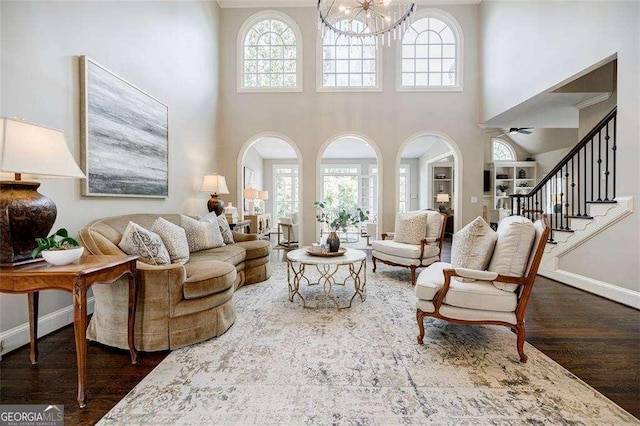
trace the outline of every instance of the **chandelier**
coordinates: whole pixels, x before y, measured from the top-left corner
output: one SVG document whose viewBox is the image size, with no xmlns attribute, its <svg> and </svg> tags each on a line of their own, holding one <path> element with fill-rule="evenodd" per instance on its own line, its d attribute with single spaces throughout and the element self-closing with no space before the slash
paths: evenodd
<svg viewBox="0 0 640 426">
<path fill-rule="evenodd" d="M 318 0 L 319 25 L 323 33 L 327 30 L 339 35 L 361 38 L 374 37 L 382 41 L 386 38 L 389 43 L 391 38 L 395 39 L 401 37 L 411 24 L 410 19 L 416 8 L 415 1 L 411 0 Z"/>
</svg>

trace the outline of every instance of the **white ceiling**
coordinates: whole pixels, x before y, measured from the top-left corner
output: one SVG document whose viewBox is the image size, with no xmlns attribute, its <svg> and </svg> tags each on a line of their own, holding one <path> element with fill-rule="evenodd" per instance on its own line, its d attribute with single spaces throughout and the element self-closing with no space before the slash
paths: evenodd
<svg viewBox="0 0 640 426">
<path fill-rule="evenodd" d="M 217 0 L 221 8 L 247 8 L 284 7 L 316 7 L 317 3 L 317 0 Z M 482 0 L 417 0 L 417 5 L 440 5 L 463 4 L 478 4 L 482 2 Z"/>
<path fill-rule="evenodd" d="M 356 159 L 376 159 L 375 151 L 365 140 L 355 137 L 343 137 L 336 140 L 327 147 L 323 154 L 323 158 Z M 294 149 L 288 143 L 281 139 L 274 137 L 265 137 L 258 140 L 252 146 L 263 159 L 297 159 Z M 432 146 L 441 139 L 436 136 L 421 136 L 410 142 L 406 147 L 401 158 L 419 158 Z"/>
</svg>

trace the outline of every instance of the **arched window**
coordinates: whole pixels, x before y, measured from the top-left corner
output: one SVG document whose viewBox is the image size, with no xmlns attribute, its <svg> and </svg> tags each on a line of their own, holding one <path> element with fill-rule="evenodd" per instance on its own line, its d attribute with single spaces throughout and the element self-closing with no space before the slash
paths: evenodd
<svg viewBox="0 0 640 426">
<path fill-rule="evenodd" d="M 318 71 L 318 90 L 333 91 L 354 90 L 358 91 L 379 90 L 380 66 L 380 49 L 376 49 L 376 42 L 374 37 L 359 38 L 342 35 L 338 35 L 331 31 L 326 31 L 322 41 L 321 59 L 322 69 Z M 351 23 L 346 19 L 336 23 L 336 28 L 343 29 L 349 27 L 352 31 L 361 32 L 366 31 L 362 22 L 354 19 Z"/>
<path fill-rule="evenodd" d="M 493 139 L 492 144 L 492 157 L 493 161 L 516 161 L 517 159 L 516 154 L 513 148 L 506 142 L 502 140 L 498 139 Z"/>
<path fill-rule="evenodd" d="M 413 90 L 462 90 L 462 34 L 455 20 L 442 12 L 427 11 L 420 18 L 416 19 L 402 37 L 398 89 Z"/>
<path fill-rule="evenodd" d="M 251 17 L 243 24 L 238 37 L 238 91 L 268 91 L 302 91 L 302 40 L 300 30 L 290 17 L 280 12 L 274 11 L 264 11 L 256 14 Z"/>
</svg>

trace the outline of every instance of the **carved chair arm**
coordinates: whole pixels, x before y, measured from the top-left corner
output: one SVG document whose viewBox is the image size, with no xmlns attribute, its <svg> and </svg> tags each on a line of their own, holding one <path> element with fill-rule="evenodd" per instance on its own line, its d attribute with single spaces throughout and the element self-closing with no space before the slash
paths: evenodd
<svg viewBox="0 0 640 426">
<path fill-rule="evenodd" d="M 392 239 L 394 238 L 395 234 L 395 232 L 384 232 L 381 234 L 382 240 L 384 240 L 388 237 Z"/>
</svg>

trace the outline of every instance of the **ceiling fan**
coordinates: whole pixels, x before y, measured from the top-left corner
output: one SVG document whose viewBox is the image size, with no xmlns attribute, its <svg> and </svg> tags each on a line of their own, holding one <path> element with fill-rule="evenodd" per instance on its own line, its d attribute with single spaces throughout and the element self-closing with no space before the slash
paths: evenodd
<svg viewBox="0 0 640 426">
<path fill-rule="evenodd" d="M 518 133 L 523 134 L 530 134 L 532 133 L 531 129 L 533 128 L 521 127 L 523 128 L 517 128 L 513 127 L 509 129 L 509 131 L 505 133 L 508 134 L 514 134 Z"/>
</svg>

